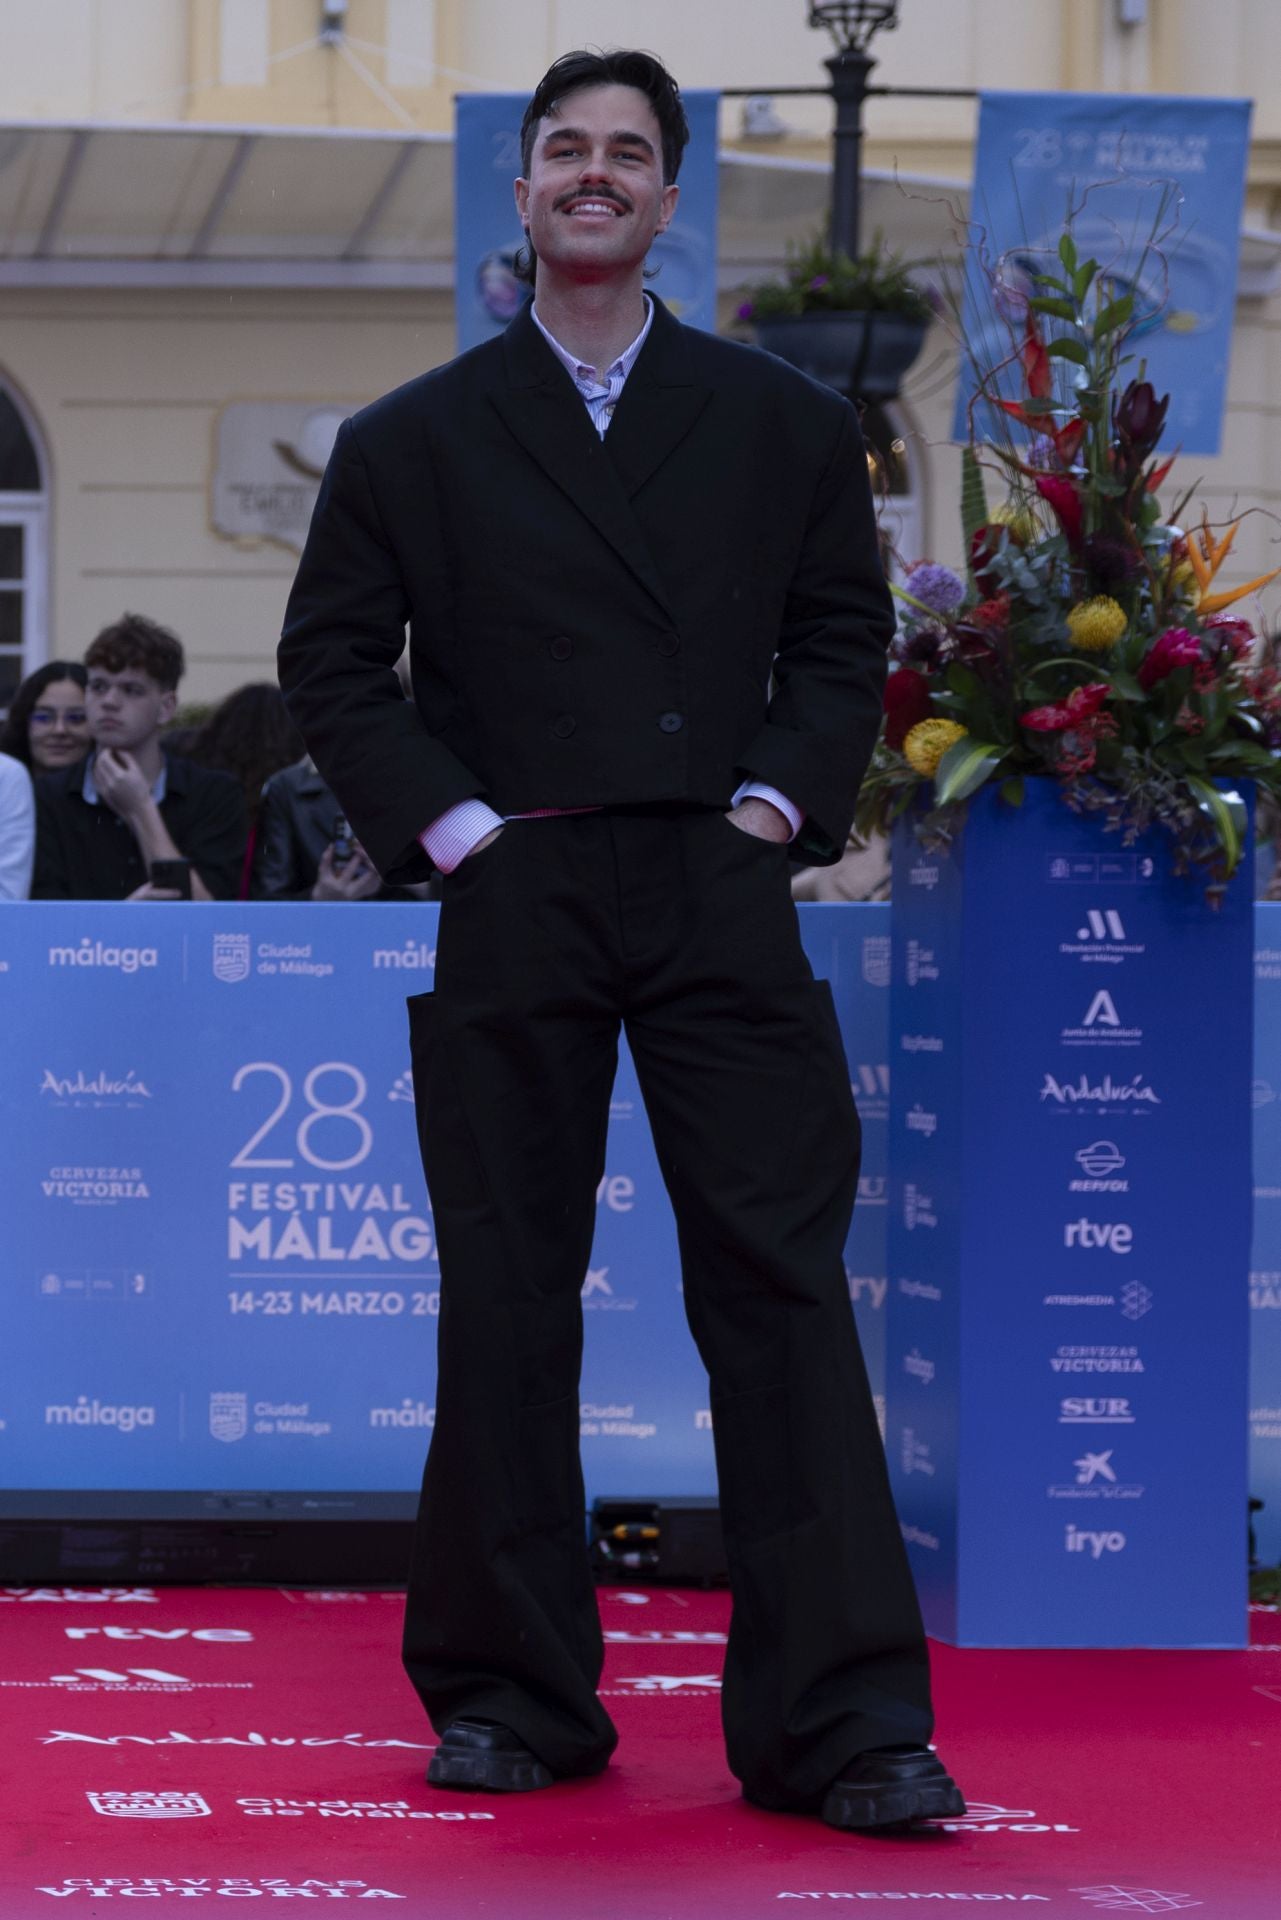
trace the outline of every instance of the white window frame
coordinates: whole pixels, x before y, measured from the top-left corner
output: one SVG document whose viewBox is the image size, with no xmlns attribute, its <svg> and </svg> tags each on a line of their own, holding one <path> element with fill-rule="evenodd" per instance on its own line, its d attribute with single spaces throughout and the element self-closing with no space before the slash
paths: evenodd
<svg viewBox="0 0 1281 1920">
<path fill-rule="evenodd" d="M 21 669 L 20 678 L 24 678 L 49 658 L 49 463 L 45 443 L 37 422 L 20 389 L 0 373 L 0 391 L 12 403 L 32 444 L 42 485 L 39 491 L 0 491 L 0 524 L 23 527 L 23 605 Z"/>
<path fill-rule="evenodd" d="M 17 525 L 23 528 L 24 571 L 21 586 L 23 592 L 22 653 L 22 679 L 44 662 L 48 655 L 47 612 L 47 500 L 41 495 L 0 492 L 0 527 Z"/>
</svg>

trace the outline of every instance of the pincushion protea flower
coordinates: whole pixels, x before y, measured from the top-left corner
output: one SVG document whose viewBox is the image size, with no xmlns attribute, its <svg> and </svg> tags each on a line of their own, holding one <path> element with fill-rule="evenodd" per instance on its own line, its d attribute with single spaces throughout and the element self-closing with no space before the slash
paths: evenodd
<svg viewBox="0 0 1281 1920">
<path fill-rule="evenodd" d="M 932 777 L 944 755 L 957 741 L 965 737 L 968 730 L 958 723 L 945 719 L 931 718 L 919 722 L 908 731 L 903 748 L 904 756 L 914 771 L 924 777 Z"/>
<path fill-rule="evenodd" d="M 1085 652 L 1103 652 L 1111 649 L 1124 634 L 1128 625 L 1127 615 L 1118 602 L 1110 596 L 1096 596 L 1073 607 L 1066 616 L 1071 643 L 1077 650 Z"/>
</svg>

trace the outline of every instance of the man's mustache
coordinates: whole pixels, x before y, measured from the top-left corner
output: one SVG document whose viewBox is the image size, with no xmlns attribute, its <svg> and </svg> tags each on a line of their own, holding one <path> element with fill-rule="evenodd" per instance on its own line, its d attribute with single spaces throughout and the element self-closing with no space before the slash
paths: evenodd
<svg viewBox="0 0 1281 1920">
<path fill-rule="evenodd" d="M 598 190 L 587 190 L 578 188 L 559 197 L 554 204 L 553 210 L 558 211 L 578 200 L 593 200 L 617 207 L 624 212 L 630 212 L 633 206 L 626 198 L 615 192 Z"/>
</svg>

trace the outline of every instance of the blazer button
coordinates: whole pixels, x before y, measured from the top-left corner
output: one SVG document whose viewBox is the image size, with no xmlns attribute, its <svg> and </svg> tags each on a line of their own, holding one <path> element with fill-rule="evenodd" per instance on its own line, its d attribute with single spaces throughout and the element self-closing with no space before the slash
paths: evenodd
<svg viewBox="0 0 1281 1920">
<path fill-rule="evenodd" d="M 567 740 L 576 731 L 576 721 L 572 715 L 561 715 L 553 722 L 551 730 L 556 737 Z"/>
<path fill-rule="evenodd" d="M 657 650 L 660 655 L 671 657 L 680 650 L 680 638 L 674 634 L 666 634 L 657 641 Z"/>
<path fill-rule="evenodd" d="M 549 644 L 549 650 L 551 657 L 558 661 L 564 661 L 571 657 L 573 650 L 573 643 L 568 637 L 561 635 L 552 639 Z"/>
<path fill-rule="evenodd" d="M 678 712 L 669 711 L 660 715 L 658 723 L 660 730 L 669 734 L 673 734 L 681 730 L 684 724 L 684 716 Z"/>
</svg>

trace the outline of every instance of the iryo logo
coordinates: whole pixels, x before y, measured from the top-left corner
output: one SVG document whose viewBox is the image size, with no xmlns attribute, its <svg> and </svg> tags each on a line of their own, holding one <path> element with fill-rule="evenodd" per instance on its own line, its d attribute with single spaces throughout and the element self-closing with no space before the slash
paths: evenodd
<svg viewBox="0 0 1281 1920">
<path fill-rule="evenodd" d="M 1065 1529 L 1065 1551 L 1072 1553 L 1081 1553 L 1088 1550 L 1095 1561 L 1099 1560 L 1104 1552 L 1118 1553 L 1124 1550 L 1127 1543 L 1125 1534 L 1119 1531 L 1094 1531 L 1081 1529 L 1068 1522 Z"/>
</svg>

